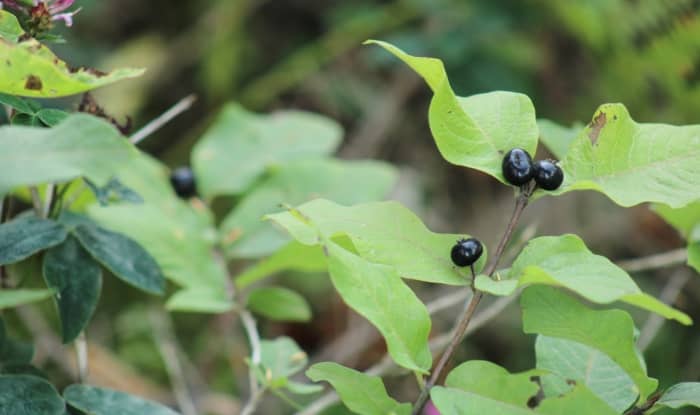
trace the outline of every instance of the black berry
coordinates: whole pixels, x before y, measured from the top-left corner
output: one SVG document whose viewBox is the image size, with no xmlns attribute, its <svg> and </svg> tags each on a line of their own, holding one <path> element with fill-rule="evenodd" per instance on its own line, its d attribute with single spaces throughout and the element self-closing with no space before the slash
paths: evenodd
<svg viewBox="0 0 700 415">
<path fill-rule="evenodd" d="M 542 160 L 536 162 L 534 166 L 535 172 L 535 181 L 540 188 L 551 191 L 557 189 L 562 184 L 564 177 L 562 169 L 552 161 L 548 160 Z"/>
<path fill-rule="evenodd" d="M 529 182 L 533 178 L 535 173 L 532 160 L 529 154 L 525 150 L 518 148 L 514 148 L 507 153 L 503 159 L 502 166 L 502 173 L 508 183 L 517 186 L 521 186 Z"/>
<path fill-rule="evenodd" d="M 174 170 L 173 170 L 170 176 L 170 182 L 175 192 L 180 198 L 187 199 L 195 196 L 197 192 L 194 174 L 192 170 L 188 167 L 180 167 Z"/>
<path fill-rule="evenodd" d="M 453 247 L 451 251 L 451 258 L 454 264 L 461 267 L 469 266 L 476 262 L 480 257 L 482 255 L 483 249 L 481 242 L 473 238 L 467 239 L 460 239 Z"/>
</svg>

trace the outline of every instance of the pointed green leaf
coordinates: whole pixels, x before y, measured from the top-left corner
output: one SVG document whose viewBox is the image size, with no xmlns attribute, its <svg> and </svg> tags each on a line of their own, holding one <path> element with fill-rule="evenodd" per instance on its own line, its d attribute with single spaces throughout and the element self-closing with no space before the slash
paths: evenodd
<svg viewBox="0 0 700 415">
<path fill-rule="evenodd" d="M 675 409 L 688 406 L 700 408 L 700 382 L 684 382 L 672 386 L 665 391 L 654 407 L 655 410 L 659 407 L 666 407 Z"/>
<path fill-rule="evenodd" d="M 505 280 L 499 281 L 489 281 L 485 279 L 477 279 L 477 288 L 484 289 L 488 292 L 501 295 L 509 295 L 519 286 L 540 284 L 564 287 L 595 303 L 605 304 L 620 301 L 640 307 L 689 326 L 692 322 L 689 316 L 642 292 L 629 275 L 606 258 L 590 252 L 581 239 L 575 235 L 568 234 L 560 236 L 539 237 L 531 240 L 519 255 L 512 265 Z M 512 280 L 517 280 L 517 285 L 513 284 Z"/>
<path fill-rule="evenodd" d="M 323 156 L 332 153 L 339 145 L 342 133 L 340 126 L 328 118 L 315 114 L 298 111 L 288 111 L 278 112 L 268 115 L 261 115 L 249 112 L 237 104 L 232 103 L 225 106 L 214 123 L 195 146 L 192 155 L 192 164 L 198 180 L 198 188 L 206 198 L 210 198 L 219 195 L 242 193 L 261 175 L 270 167 L 294 160 Z"/>
<path fill-rule="evenodd" d="M 547 119 L 538 119 L 537 122 L 540 133 L 540 140 L 552 153 L 556 158 L 560 160 L 564 159 L 573 141 L 584 127 L 581 123 L 576 123 L 570 127 L 565 127 Z"/>
<path fill-rule="evenodd" d="M 333 284 L 345 302 L 353 309 L 368 320 L 380 331 L 386 342 L 389 353 L 397 364 L 410 370 L 425 373 L 430 369 L 432 358 L 428 345 L 428 337 L 431 325 L 430 317 L 425 306 L 415 294 L 402 280 L 391 267 L 368 262 L 344 249 L 332 242 L 327 241 L 323 244 L 329 255 L 328 264 Z"/>
<path fill-rule="evenodd" d="M 125 282 L 135 287 L 152 294 L 163 294 L 165 282 L 158 265 L 155 261 L 138 243 L 122 234 L 114 232 L 92 225 L 79 225 L 73 232 L 82 245 L 92 256 L 96 260 Z"/>
<path fill-rule="evenodd" d="M 166 304 L 166 309 L 170 311 L 195 312 L 200 313 L 224 313 L 232 310 L 234 306 L 233 302 L 227 298 L 226 292 L 221 290 L 212 290 L 206 287 L 192 287 L 183 289 L 178 291 L 169 298 Z"/>
<path fill-rule="evenodd" d="M 40 251 L 51 247 L 61 243 L 66 239 L 67 235 L 65 228 L 58 223 L 52 220 L 38 218 L 34 216 L 27 215 L 2 224 L 0 224 L 0 264 L 11 264 L 22 260 Z"/>
<path fill-rule="evenodd" d="M 48 298 L 54 295 L 54 291 L 50 289 L 0 289 L 0 310 L 7 308 L 12 308 L 21 305 L 40 301 Z"/>
<path fill-rule="evenodd" d="M 8 106 L 15 110 L 19 114 L 27 114 L 34 115 L 35 112 L 31 105 L 21 98 L 12 95 L 4 94 L 0 94 L 0 103 Z M 0 11 L 0 23 L 2 23 L 2 11 Z"/>
<path fill-rule="evenodd" d="M 537 146 L 538 132 L 533 104 L 526 95 L 511 92 L 499 91 L 462 98 L 456 96 L 450 85 L 442 62 L 438 59 L 411 56 L 390 44 L 378 41 L 365 42 L 379 45 L 403 61 L 420 75 L 433 91 L 434 95 L 431 102 L 428 116 L 431 131 L 442 156 L 451 163 L 476 169 L 491 175 L 500 181 L 506 183 L 501 170 L 502 160 L 506 152 L 516 147 L 522 148 L 534 155 Z"/>
<path fill-rule="evenodd" d="M 358 371 L 344 367 L 335 363 L 325 362 L 313 365 L 306 371 L 306 375 L 315 382 L 325 381 L 330 383 L 337 392 L 345 406 L 355 413 L 365 415 L 407 415 L 411 413 L 411 403 L 399 403 L 388 395 L 381 378 L 374 376 L 370 376 Z"/>
<path fill-rule="evenodd" d="M 373 263 L 391 266 L 404 278 L 454 285 L 466 285 L 469 280 L 468 271 L 457 269 L 450 259 L 450 250 L 457 240 L 465 235 L 433 233 L 409 210 L 396 202 L 375 202 L 346 207 L 327 200 L 318 199 L 300 206 L 293 211 L 266 216 L 271 220 L 285 228 L 299 242 L 312 245 L 319 243 L 319 234 L 329 237 L 341 234 L 349 237 L 360 256 Z M 477 272 L 482 268 L 487 256 L 485 252 L 476 264 Z"/>
<path fill-rule="evenodd" d="M 79 384 L 75 384 L 66 388 L 64 392 L 64 397 L 67 403 L 81 411 L 91 415 L 178 415 L 178 413 L 160 404 L 118 391 Z"/>
<path fill-rule="evenodd" d="M 43 276 L 48 286 L 56 291 L 55 298 L 58 308 L 61 322 L 63 342 L 67 344 L 71 342 L 85 329 L 95 310 L 99 299 L 102 283 L 101 270 L 99 266 L 74 237 L 70 236 L 62 244 L 48 250 L 44 256 L 43 263 Z"/>
<path fill-rule="evenodd" d="M 144 71 L 140 69 L 120 69 L 107 73 L 85 68 L 71 68 L 44 45 L 34 38 L 24 39 L 19 41 L 23 34 L 16 23 L 16 19 L 9 17 L 7 12 L 0 11 L 0 59 L 3 63 L 3 76 L 0 80 L 0 92 L 14 95 L 41 98 L 54 98 L 72 95 L 87 91 L 125 79 L 140 76 Z"/>
<path fill-rule="evenodd" d="M 592 121 L 572 143 L 562 166 L 566 175 L 562 186 L 551 194 L 560 194 L 575 190 L 595 190 L 603 193 L 620 206 L 631 206 L 645 202 L 658 202 L 674 207 L 681 207 L 697 199 L 700 192 L 700 150 L 700 125 L 680 126 L 636 123 L 622 104 L 604 104 L 596 112 Z"/>
<path fill-rule="evenodd" d="M 320 246 L 311 246 L 302 244 L 296 241 L 292 241 L 282 248 L 270 256 L 261 260 L 248 268 L 242 273 L 235 277 L 235 281 L 236 287 L 240 290 L 266 277 L 283 270 L 292 270 L 306 272 L 319 272 L 327 270 L 326 258 Z"/>
<path fill-rule="evenodd" d="M 562 396 L 547 397 L 533 408 L 533 398 L 537 397 L 539 388 L 536 378 L 542 374 L 538 371 L 531 371 L 515 374 L 511 374 L 501 367 L 486 361 L 469 361 L 455 368 L 448 376 L 445 387 L 434 387 L 431 392 L 432 400 L 442 415 L 500 414 L 505 415 L 524 415 L 536 413 L 550 415 L 588 415 L 592 414 L 612 415 L 617 413 L 595 396 L 583 385 L 578 385 L 571 391 Z"/>
<path fill-rule="evenodd" d="M 299 372 L 307 365 L 308 357 L 306 353 L 300 349 L 294 340 L 288 337 L 280 337 L 273 340 L 262 340 L 260 343 L 261 366 L 263 379 L 264 383 L 273 388 L 278 388 L 285 387 L 289 377 Z"/>
<path fill-rule="evenodd" d="M 48 182 L 66 181 L 81 176 L 88 177 L 99 185 L 103 184 L 125 163 L 136 154 L 135 148 L 109 123 L 87 114 L 73 114 L 54 128 L 46 128 L 15 126 L 0 127 L 0 193 L 6 193 L 16 187 L 26 185 L 36 185 Z"/>
<path fill-rule="evenodd" d="M 64 415 L 65 411 L 65 404 L 63 400 L 51 384 L 45 380 L 38 377 L 25 375 L 0 375 L 0 415 Z"/>
<path fill-rule="evenodd" d="M 244 197 L 222 222 L 221 229 L 222 240 L 228 256 L 233 257 L 258 257 L 270 254 L 288 243 L 288 239 L 268 223 L 261 222 L 261 218 L 266 214 L 283 211 L 282 204 L 295 206 L 317 198 L 327 198 L 341 204 L 353 204 L 383 199 L 396 181 L 397 174 L 394 168 L 387 164 L 372 161 L 303 160 L 291 162 L 278 168 Z"/>
<path fill-rule="evenodd" d="M 311 309 L 304 297 L 293 291 L 282 287 L 260 287 L 251 291 L 248 297 L 247 306 L 253 312 L 273 320 L 286 321 L 297 321 L 302 322 L 311 320 Z"/>
<path fill-rule="evenodd" d="M 36 114 L 37 118 L 39 118 L 43 124 L 49 127 L 53 127 L 59 124 L 71 115 L 71 114 L 57 109 L 46 108 L 39 110 Z"/>
<path fill-rule="evenodd" d="M 655 379 L 648 377 L 636 351 L 634 335 L 634 324 L 629 314 L 620 310 L 591 310 L 569 296 L 554 288 L 540 286 L 526 288 L 521 298 L 521 305 L 523 312 L 523 329 L 525 333 L 535 333 L 547 336 L 571 340 L 591 347 L 605 354 L 629 375 L 634 382 L 642 400 L 655 390 L 658 384 Z"/>
<path fill-rule="evenodd" d="M 584 384 L 596 395 L 619 413 L 623 413 L 627 409 L 637 400 L 638 394 L 634 383 L 627 373 L 607 355 L 596 349 L 574 341 L 539 335 L 535 345 L 537 364 L 537 368 L 556 374 L 562 378 Z M 544 381 L 545 387 L 545 393 L 549 393 Z M 569 385 L 566 390 L 571 389 Z"/>
</svg>

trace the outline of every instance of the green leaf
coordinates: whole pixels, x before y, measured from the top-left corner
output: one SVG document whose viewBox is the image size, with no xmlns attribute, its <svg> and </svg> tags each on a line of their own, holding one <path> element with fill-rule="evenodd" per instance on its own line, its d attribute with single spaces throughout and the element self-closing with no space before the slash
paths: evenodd
<svg viewBox="0 0 700 415">
<path fill-rule="evenodd" d="M 688 264 L 700 273 L 700 201 L 689 204 L 682 208 L 674 209 L 662 204 L 657 204 L 653 206 L 653 210 L 679 231 L 683 237 L 687 240 L 688 246 Z"/>
<path fill-rule="evenodd" d="M 506 183 L 501 170 L 501 165 L 504 154 L 515 147 L 522 148 L 534 155 L 537 145 L 538 131 L 533 104 L 526 95 L 511 92 L 499 91 L 462 98 L 456 96 L 450 85 L 442 62 L 438 59 L 411 56 L 392 45 L 385 42 L 371 40 L 366 43 L 379 45 L 403 61 L 420 75 L 434 92 L 428 115 L 431 132 L 443 157 L 451 163 L 476 169 L 491 175 L 500 181 Z"/>
<path fill-rule="evenodd" d="M 260 115 L 249 112 L 236 103 L 230 103 L 223 108 L 215 122 L 195 146 L 192 155 L 192 164 L 198 180 L 198 188 L 207 199 L 218 195 L 239 194 L 246 190 L 252 183 L 270 167 L 294 160 L 323 156 L 332 153 L 339 145 L 342 133 L 340 126 L 328 118 L 315 114 L 298 111 L 288 111 L 278 112 L 268 115 Z"/>
<path fill-rule="evenodd" d="M 431 366 L 432 357 L 428 345 L 428 336 L 430 332 L 431 321 L 426 307 L 415 294 L 402 280 L 393 268 L 383 265 L 368 262 L 330 241 L 325 241 L 324 245 L 329 255 L 328 264 L 332 282 L 339 294 L 349 306 L 372 323 L 379 331 L 386 341 L 389 354 L 398 365 L 419 373 L 427 373 Z"/>
<path fill-rule="evenodd" d="M 54 221 L 46 219 L 41 219 L 34 216 L 26 215 L 0 225 L 0 264 L 11 264 L 22 260 L 40 251 L 51 247 L 61 243 L 66 239 L 67 235 L 65 228 L 58 223 Z"/>
<path fill-rule="evenodd" d="M 396 181 L 397 174 L 394 168 L 384 163 L 368 161 L 310 160 L 291 162 L 278 168 L 258 185 L 237 204 L 236 208 L 225 217 L 221 226 L 221 237 L 228 257 L 258 257 L 270 254 L 288 243 L 288 239 L 267 223 L 261 221 L 263 215 L 283 211 L 282 204 L 297 205 L 318 198 L 326 198 L 341 204 L 352 204 L 383 199 Z"/>
<path fill-rule="evenodd" d="M 251 291 L 248 297 L 247 306 L 250 310 L 258 314 L 273 320 L 286 321 L 297 321 L 302 322 L 310 320 L 312 315 L 310 307 L 304 297 L 293 291 L 282 287 L 260 287 Z"/>
<path fill-rule="evenodd" d="M 212 290 L 206 287 L 192 287 L 178 291 L 169 298 L 166 304 L 166 308 L 170 311 L 196 312 L 201 313 L 224 313 L 233 309 L 234 303 L 226 298 L 226 291 L 216 290 Z"/>
<path fill-rule="evenodd" d="M 86 179 L 86 183 L 97 199 L 98 203 L 102 206 L 106 206 L 112 203 L 119 202 L 127 202 L 137 204 L 143 203 L 143 199 L 136 192 L 124 185 L 116 178 L 112 178 L 105 186 L 98 186 Z"/>
<path fill-rule="evenodd" d="M 72 342 L 86 327 L 96 308 L 99 299 L 102 283 L 101 270 L 99 266 L 74 237 L 70 236 L 63 243 L 47 251 L 43 260 L 43 275 L 47 285 L 56 291 L 55 299 L 57 303 L 62 327 L 62 337 L 65 344 Z"/>
<path fill-rule="evenodd" d="M 95 226 L 87 225 L 79 225 L 73 232 L 82 245 L 92 256 L 96 260 L 125 282 L 135 287 L 152 294 L 163 294 L 165 282 L 157 263 L 138 243 L 124 235 Z"/>
<path fill-rule="evenodd" d="M 0 103 L 8 106 L 15 110 L 19 114 L 27 114 L 34 115 L 35 111 L 24 99 L 12 95 L 2 94 L 0 92 Z M 2 22 L 2 13 L 0 10 L 0 25 Z"/>
<path fill-rule="evenodd" d="M 660 407 L 666 407 L 675 409 L 687 406 L 692 406 L 700 408 L 700 382 L 684 382 L 672 386 L 664 392 L 653 408 L 654 410 Z"/>
<path fill-rule="evenodd" d="M 365 415 L 407 415 L 411 413 L 411 403 L 399 403 L 388 395 L 381 378 L 367 375 L 331 362 L 325 362 L 313 365 L 306 371 L 306 375 L 315 382 L 325 381 L 330 383 L 337 392 L 345 406 L 355 413 Z"/>
<path fill-rule="evenodd" d="M 21 305 L 39 301 L 46 299 L 54 295 L 54 291 L 50 289 L 15 289 L 11 290 L 7 289 L 0 289 L 0 310 L 7 308 L 12 308 Z"/>
<path fill-rule="evenodd" d="M 34 353 L 34 348 L 32 344 L 18 341 L 8 337 L 8 336 L 4 322 L 0 317 L 0 367 L 2 367 L 2 373 L 7 373 L 6 367 L 13 364 L 22 365 L 27 364 L 32 360 Z"/>
<path fill-rule="evenodd" d="M 588 415 L 593 414 L 612 415 L 617 413 L 595 396 L 583 385 L 578 385 L 571 391 L 561 396 L 544 398 L 534 409 L 533 398 L 537 397 L 540 388 L 536 380 L 542 373 L 538 371 L 530 371 L 511 375 L 504 369 L 492 363 L 484 361 L 469 361 L 452 370 L 448 376 L 444 387 L 434 387 L 431 392 L 431 396 L 441 415 L 497 414 L 510 415 L 525 415 L 535 413 L 551 415 Z"/>
<path fill-rule="evenodd" d="M 145 71 L 141 69 L 119 69 L 110 73 L 106 73 L 86 68 L 71 68 L 44 45 L 37 40 L 33 38 L 19 40 L 23 33 L 19 31 L 15 20 L 9 17 L 5 11 L 0 16 L 0 35 L 5 35 L 0 43 L 0 59 L 3 63 L 3 76 L 0 80 L 0 92 L 14 95 L 41 98 L 54 98 L 72 95 L 87 91 L 125 79 L 139 76 Z"/>
<path fill-rule="evenodd" d="M 591 310 L 569 296 L 554 288 L 541 286 L 526 288 L 521 298 L 521 305 L 523 312 L 523 329 L 525 333 L 535 333 L 574 341 L 591 347 L 605 354 L 629 375 L 636 385 L 636 392 L 640 394 L 642 401 L 657 388 L 658 383 L 655 379 L 648 377 L 636 351 L 634 335 L 634 324 L 629 314 L 620 310 Z"/>
<path fill-rule="evenodd" d="M 263 375 L 262 381 L 267 385 L 273 389 L 285 387 L 289 377 L 301 371 L 306 365 L 308 361 L 308 357 L 304 351 L 300 349 L 294 340 L 288 337 L 279 337 L 273 340 L 262 340 L 260 343 L 260 356 L 261 360 L 260 365 Z"/>
<path fill-rule="evenodd" d="M 338 235 L 347 235 L 361 257 L 373 263 L 394 267 L 401 277 L 423 281 L 454 285 L 466 285 L 469 281 L 468 271 L 456 268 L 450 259 L 449 252 L 458 239 L 467 236 L 455 234 L 439 234 L 430 232 L 420 220 L 412 212 L 396 202 L 375 202 L 346 207 L 327 200 L 318 199 L 300 206 L 292 211 L 278 214 L 268 215 L 267 218 L 282 226 L 298 241 L 305 244 L 314 245 L 319 243 L 319 235 L 329 238 Z M 482 269 L 487 256 L 485 252 L 476 264 L 477 272 Z"/>
<path fill-rule="evenodd" d="M 488 281 L 483 278 L 477 280 L 476 288 L 492 293 L 502 295 L 510 295 L 517 287 L 540 284 L 564 287 L 595 303 L 604 304 L 620 301 L 640 307 L 689 326 L 692 322 L 689 316 L 675 309 L 642 292 L 629 275 L 606 258 L 590 252 L 581 239 L 575 235 L 569 234 L 560 236 L 539 237 L 529 241 L 512 265 L 505 281 Z M 512 283 L 517 279 L 517 285 Z"/>
<path fill-rule="evenodd" d="M 700 163 L 700 125 L 680 126 L 636 123 L 622 104 L 606 104 L 599 107 L 592 121 L 572 143 L 562 166 L 565 173 L 564 183 L 559 189 L 547 194 L 561 194 L 575 190 L 595 190 L 603 193 L 620 206 L 631 206 L 645 202 L 658 202 L 674 207 L 681 207 L 696 200 L 700 192 L 700 171 L 697 167 Z"/>
<path fill-rule="evenodd" d="M 0 415 L 64 415 L 65 411 L 65 403 L 52 385 L 45 380 L 35 376 L 19 375 L 0 375 Z"/>
<path fill-rule="evenodd" d="M 319 272 L 327 270 L 326 258 L 320 246 L 310 246 L 302 244 L 296 241 L 292 241 L 272 255 L 257 262 L 235 278 L 236 287 L 240 290 L 266 277 L 283 270 L 292 270 L 306 272 Z"/>
<path fill-rule="evenodd" d="M 24 31 L 16 17 L 11 13 L 4 10 L 0 10 L 0 38 L 4 39 L 11 42 L 17 42 L 19 37 L 23 35 Z"/>
<path fill-rule="evenodd" d="M 16 187 L 26 185 L 36 185 L 48 182 L 66 181 L 81 176 L 87 177 L 100 185 L 104 184 L 129 158 L 137 154 L 135 150 L 113 126 L 107 122 L 85 114 L 73 114 L 52 129 L 17 126 L 0 127 L 0 193 L 6 193 Z"/>
<path fill-rule="evenodd" d="M 572 143 L 584 126 L 578 122 L 570 127 L 565 127 L 547 119 L 538 119 L 537 123 L 540 133 L 540 140 L 552 153 L 558 159 L 564 159 Z"/>
<path fill-rule="evenodd" d="M 49 127 L 53 127 L 59 124 L 69 117 L 70 113 L 56 109 L 48 108 L 39 110 L 35 115 L 40 119 L 42 123 Z"/>
<path fill-rule="evenodd" d="M 622 413 L 637 401 L 638 396 L 634 383 L 627 373 L 607 355 L 596 349 L 574 341 L 539 335 L 535 344 L 537 368 L 545 370 L 558 375 L 564 379 L 574 381 L 585 385 L 596 395 L 619 413 Z M 549 396 L 547 385 L 543 380 L 545 392 Z M 566 385 L 568 390 L 572 386 Z"/>
<path fill-rule="evenodd" d="M 94 415 L 178 415 L 178 413 L 160 404 L 121 392 L 108 389 L 79 384 L 75 384 L 68 387 L 64 392 L 64 397 L 67 403 L 83 412 Z"/>
</svg>

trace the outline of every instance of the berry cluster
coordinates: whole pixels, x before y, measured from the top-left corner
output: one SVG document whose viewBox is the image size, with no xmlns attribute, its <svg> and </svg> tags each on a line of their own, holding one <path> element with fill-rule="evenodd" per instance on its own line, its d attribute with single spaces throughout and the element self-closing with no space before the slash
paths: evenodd
<svg viewBox="0 0 700 415">
<path fill-rule="evenodd" d="M 518 148 L 514 148 L 507 153 L 504 158 L 502 164 L 502 169 L 503 175 L 507 182 L 516 186 L 523 186 L 533 179 L 540 188 L 550 191 L 555 190 L 563 183 L 564 175 L 562 169 L 554 162 L 550 160 L 541 160 L 533 163 L 531 156 L 525 150 Z"/>
</svg>

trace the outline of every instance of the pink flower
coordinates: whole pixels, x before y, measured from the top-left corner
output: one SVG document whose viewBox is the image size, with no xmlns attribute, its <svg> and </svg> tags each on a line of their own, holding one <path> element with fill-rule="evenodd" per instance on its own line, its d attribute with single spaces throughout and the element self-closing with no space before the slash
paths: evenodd
<svg viewBox="0 0 700 415">
<path fill-rule="evenodd" d="M 47 0 L 43 1 L 39 0 L 0 0 L 0 9 L 6 6 L 9 8 L 23 12 L 33 19 L 39 19 L 47 14 L 51 21 L 63 20 L 67 27 L 72 26 L 73 20 L 73 16 L 81 10 L 80 8 L 71 12 L 64 12 L 73 5 L 75 0 Z"/>
</svg>

